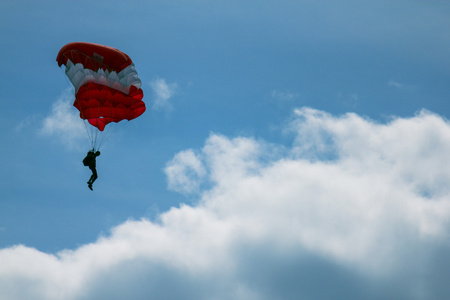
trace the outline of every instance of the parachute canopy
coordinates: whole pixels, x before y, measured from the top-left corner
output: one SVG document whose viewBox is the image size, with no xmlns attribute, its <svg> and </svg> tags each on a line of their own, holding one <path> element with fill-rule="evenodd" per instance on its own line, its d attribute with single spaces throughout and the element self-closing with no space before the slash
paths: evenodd
<svg viewBox="0 0 450 300">
<path fill-rule="evenodd" d="M 59 66 L 65 65 L 65 72 L 75 89 L 75 98 L 74 105 L 80 112 L 80 117 L 99 129 L 101 132 L 109 122 L 119 122 L 123 120 L 131 120 L 137 118 L 145 112 L 145 104 L 142 100 L 143 96 L 143 92 L 141 88 L 141 82 L 135 69 L 134 64 L 128 55 L 114 48 L 97 44 L 81 42 L 75 42 L 63 46 L 59 52 L 56 59 Z"/>
</svg>

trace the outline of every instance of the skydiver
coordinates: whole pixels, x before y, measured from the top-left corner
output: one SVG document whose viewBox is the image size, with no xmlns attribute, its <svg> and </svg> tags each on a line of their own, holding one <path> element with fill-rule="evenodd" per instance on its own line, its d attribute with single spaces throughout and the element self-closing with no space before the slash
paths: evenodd
<svg viewBox="0 0 450 300">
<path fill-rule="evenodd" d="M 96 168 L 96 157 L 100 155 L 100 151 L 96 151 L 93 149 L 88 152 L 87 153 L 86 157 L 83 159 L 83 163 L 84 165 L 89 167 L 89 168 L 92 172 L 92 174 L 88 182 L 87 182 L 89 189 L 93 190 L 92 185 L 97 178 L 98 178 Z"/>
</svg>

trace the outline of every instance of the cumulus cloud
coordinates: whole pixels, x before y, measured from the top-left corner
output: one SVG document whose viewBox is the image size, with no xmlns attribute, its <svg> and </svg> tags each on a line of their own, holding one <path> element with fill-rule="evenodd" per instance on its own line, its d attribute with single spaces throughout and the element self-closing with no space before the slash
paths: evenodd
<svg viewBox="0 0 450 300">
<path fill-rule="evenodd" d="M 81 139 L 85 137 L 86 130 L 77 113 L 72 104 L 73 100 L 73 92 L 69 89 L 64 91 L 58 100 L 53 103 L 50 114 L 43 120 L 42 125 L 40 129 L 40 133 L 45 136 L 55 137 L 59 139 L 67 146 L 71 148 L 77 145 Z"/>
<path fill-rule="evenodd" d="M 187 194 L 192 193 L 198 191 L 201 182 L 206 173 L 206 171 L 202 162 L 199 157 L 195 154 L 193 150 L 187 150 L 179 153 L 169 162 L 164 170 L 168 180 L 168 188 L 178 192 Z"/>
<path fill-rule="evenodd" d="M 290 148 L 246 137 L 228 137 L 211 133 L 202 149 L 181 151 L 169 162 L 165 170 L 170 188 L 185 193 L 197 189 L 199 202 L 195 206 L 183 205 L 161 214 L 157 220 L 131 220 L 112 229 L 110 235 L 77 249 L 48 254 L 21 245 L 0 250 L 0 297 L 8 299 L 242 299 L 442 299 L 450 296 L 446 280 L 450 272 L 442 264 L 450 261 L 448 240 L 450 213 L 450 163 L 448 159 L 450 148 L 450 124 L 438 115 L 424 111 L 411 118 L 395 118 L 384 125 L 353 114 L 336 116 L 309 108 L 295 110 L 295 117 L 288 129 L 295 137 Z M 200 182 L 208 182 L 208 188 L 201 190 Z"/>
<path fill-rule="evenodd" d="M 177 86 L 175 83 L 167 83 L 165 79 L 158 78 L 150 82 L 150 85 L 153 91 L 154 98 L 153 99 L 153 110 L 161 110 L 172 111 L 173 107 L 170 100 L 176 92 Z"/>
</svg>

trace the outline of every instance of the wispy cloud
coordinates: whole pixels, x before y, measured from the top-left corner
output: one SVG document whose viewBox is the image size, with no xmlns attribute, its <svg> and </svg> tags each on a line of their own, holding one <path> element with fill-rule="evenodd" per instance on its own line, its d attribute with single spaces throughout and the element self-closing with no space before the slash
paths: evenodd
<svg viewBox="0 0 450 300">
<path fill-rule="evenodd" d="M 394 88 L 400 90 L 407 91 L 411 91 L 415 89 L 415 86 L 410 84 L 408 84 L 394 80 L 393 81 L 392 79 L 388 81 L 387 85 L 392 88 Z"/>
<path fill-rule="evenodd" d="M 354 114 L 336 116 L 309 108 L 295 110 L 295 118 L 288 128 L 296 136 L 289 151 L 278 151 L 277 146 L 267 147 L 263 141 L 244 137 L 229 137 L 212 134 L 201 149 L 180 151 L 168 164 L 166 170 L 171 189 L 185 193 L 197 189 L 199 200 L 196 206 L 182 205 L 161 214 L 156 223 L 146 220 L 128 221 L 112 229 L 111 234 L 100 238 L 95 243 L 51 255 L 21 245 L 0 250 L 0 297 L 7 299 L 110 299 L 119 298 L 148 299 L 300 299 L 441 299 L 450 297 L 446 279 L 450 273 L 441 263 L 450 260 L 448 241 L 450 218 L 450 163 L 448 159 L 450 148 L 450 124 L 439 116 L 424 110 L 412 118 L 397 118 L 386 124 L 380 124 Z M 209 181 L 208 189 L 199 190 L 199 180 Z M 332 154 L 323 160 L 321 150 Z"/>
<path fill-rule="evenodd" d="M 274 99 L 280 101 L 291 101 L 299 97 L 300 96 L 296 93 L 294 93 L 287 91 L 282 91 L 274 90 L 273 92 L 272 90 L 271 97 Z"/>
<path fill-rule="evenodd" d="M 401 83 L 394 80 L 390 80 L 388 83 L 388 86 L 392 87 L 399 88 L 399 89 L 404 87 L 404 84 Z"/>
<path fill-rule="evenodd" d="M 36 123 L 40 121 L 38 116 L 37 115 L 34 115 L 27 117 L 18 123 L 15 128 L 15 131 L 18 133 L 22 132 L 24 129 L 29 128 L 35 124 Z"/>
<path fill-rule="evenodd" d="M 82 138 L 86 138 L 86 130 L 84 127 L 83 122 L 80 118 L 77 112 L 79 112 L 72 106 L 73 98 L 73 91 L 69 89 L 65 90 L 59 98 L 53 103 L 50 114 L 43 120 L 42 125 L 40 129 L 40 133 L 45 136 L 54 137 L 58 139 L 68 147 L 72 148 L 76 146 Z"/>
<path fill-rule="evenodd" d="M 153 106 L 152 106 L 154 110 L 161 110 L 170 111 L 174 108 L 170 101 L 176 92 L 177 88 L 177 84 L 173 83 L 167 83 L 165 79 L 159 78 L 150 82 L 150 86 L 153 91 Z"/>
<path fill-rule="evenodd" d="M 358 93 L 354 92 L 346 93 L 348 92 L 339 91 L 337 94 L 337 98 L 341 104 L 342 104 L 353 109 L 357 107 L 359 104 L 361 100 L 361 96 Z"/>
</svg>

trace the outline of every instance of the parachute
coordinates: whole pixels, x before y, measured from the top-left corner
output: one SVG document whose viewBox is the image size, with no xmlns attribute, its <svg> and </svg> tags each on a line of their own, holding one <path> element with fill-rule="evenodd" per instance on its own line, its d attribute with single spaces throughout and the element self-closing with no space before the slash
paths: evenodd
<svg viewBox="0 0 450 300">
<path fill-rule="evenodd" d="M 56 59 L 59 66 L 65 65 L 65 73 L 75 88 L 75 100 L 73 105 L 79 110 L 81 119 L 85 120 L 86 128 L 93 147 L 99 147 L 97 140 L 99 132 L 103 132 L 108 123 L 135 119 L 144 113 L 146 109 L 143 99 L 143 92 L 141 88 L 141 82 L 136 71 L 134 64 L 128 55 L 117 49 L 107 46 L 97 44 L 81 42 L 74 42 L 61 47 Z"/>
</svg>

